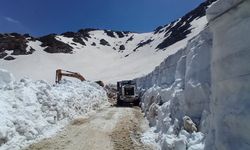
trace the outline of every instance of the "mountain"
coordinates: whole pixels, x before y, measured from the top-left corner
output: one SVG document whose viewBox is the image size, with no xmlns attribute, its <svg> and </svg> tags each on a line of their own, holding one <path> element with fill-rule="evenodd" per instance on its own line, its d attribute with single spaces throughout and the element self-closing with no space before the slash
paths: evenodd
<svg viewBox="0 0 250 150">
<path fill-rule="evenodd" d="M 93 80 L 103 80 L 107 82 L 114 82 L 118 80 L 135 78 L 149 73 L 167 57 L 185 47 L 188 41 L 205 28 L 207 21 L 205 16 L 206 8 L 216 0 L 208 0 L 200 5 L 196 8 L 182 17 L 164 26 L 160 26 L 153 31 L 148 33 L 136 33 L 125 31 L 118 31 L 94 29 L 81 29 L 76 32 L 65 32 L 60 35 L 56 34 L 51 34 L 41 37 L 33 37 L 27 34 L 22 35 L 17 33 L 4 34 L 0 34 L 0 56 L 1 68 L 7 69 L 14 73 L 16 77 L 28 76 L 34 79 L 44 79 L 52 82 L 54 78 L 54 73 L 57 68 L 80 72 L 82 74 L 88 79 Z"/>
</svg>

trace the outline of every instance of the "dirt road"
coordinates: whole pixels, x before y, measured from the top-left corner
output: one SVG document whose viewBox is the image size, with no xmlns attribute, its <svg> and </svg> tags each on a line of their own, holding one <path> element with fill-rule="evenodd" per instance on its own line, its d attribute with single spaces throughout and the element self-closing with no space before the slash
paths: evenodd
<svg viewBox="0 0 250 150">
<path fill-rule="evenodd" d="M 75 120 L 63 131 L 57 135 L 51 138 L 45 139 L 26 148 L 26 150 L 139 150 L 150 149 L 142 144 L 140 140 L 141 134 L 147 126 L 142 114 L 139 108 L 111 107 L 98 112 L 94 115 L 88 118 L 80 118 Z"/>
</svg>

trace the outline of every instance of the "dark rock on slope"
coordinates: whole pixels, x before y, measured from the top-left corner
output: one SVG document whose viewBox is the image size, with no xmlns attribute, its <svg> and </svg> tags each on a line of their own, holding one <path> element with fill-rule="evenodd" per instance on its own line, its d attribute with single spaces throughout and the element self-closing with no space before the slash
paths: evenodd
<svg viewBox="0 0 250 150">
<path fill-rule="evenodd" d="M 44 36 L 38 39 L 38 40 L 42 42 L 42 45 L 41 46 L 45 47 L 47 46 L 48 47 L 43 50 L 49 53 L 71 53 L 72 51 L 72 47 L 67 44 L 64 43 L 55 39 L 56 34 L 49 34 L 51 35 Z"/>
<path fill-rule="evenodd" d="M 51 34 L 46 36 L 44 36 L 37 39 L 42 42 L 42 45 L 40 45 L 44 47 L 47 46 L 47 47 L 44 51 L 48 52 L 49 53 L 72 53 L 72 49 L 74 49 L 69 45 L 60 41 L 56 40 L 56 34 Z M 78 43 L 79 43 L 84 46 L 86 46 L 86 43 L 82 40 L 88 41 L 89 37 L 90 39 L 91 37 L 89 33 L 90 31 L 94 31 L 98 29 L 87 28 L 85 29 L 81 29 L 76 32 L 67 32 L 60 34 L 66 37 L 72 38 L 73 42 Z"/>
<path fill-rule="evenodd" d="M 110 46 L 109 41 L 108 43 L 105 39 L 101 39 L 100 42 L 100 44 L 106 46 Z"/>
<path fill-rule="evenodd" d="M 87 38 L 81 35 L 83 34 L 81 34 L 77 32 L 78 33 L 72 32 L 66 32 L 62 34 L 62 35 L 66 37 L 73 38 L 73 40 L 71 41 L 78 43 L 82 44 L 82 45 L 86 46 L 85 42 L 81 39 L 83 38 Z"/>
<path fill-rule="evenodd" d="M 32 54 L 34 50 L 31 51 L 27 50 L 26 50 L 28 45 L 27 44 L 28 40 L 26 39 L 29 37 L 16 33 L 11 33 L 9 34 L 0 34 L 0 59 L 6 57 L 7 55 L 7 51 L 11 51 L 12 52 L 11 55 L 27 55 Z"/>
<path fill-rule="evenodd" d="M 124 32 L 116 31 L 116 35 L 117 34 L 119 38 L 122 38 L 126 36 L 122 33 Z"/>
<path fill-rule="evenodd" d="M 81 37 L 73 37 L 73 42 L 80 43 L 82 45 L 86 46 L 85 42 L 83 41 Z"/>
<path fill-rule="evenodd" d="M 99 29 L 87 28 L 86 29 L 82 29 L 78 30 L 77 34 L 78 33 L 82 36 L 80 37 L 84 38 L 87 42 L 89 37 L 90 39 L 91 37 L 89 33 L 90 31 L 94 31 Z"/>
<path fill-rule="evenodd" d="M 104 30 L 105 33 L 109 36 L 113 38 L 116 38 L 116 36 L 115 36 L 113 31 Z"/>
<path fill-rule="evenodd" d="M 108 30 L 104 30 L 105 33 L 109 36 L 113 38 L 117 38 L 116 37 L 114 33 L 116 33 L 118 37 L 118 38 L 122 38 L 128 36 L 129 33 L 132 33 L 128 31 L 116 31 Z"/>
<path fill-rule="evenodd" d="M 154 30 L 154 34 L 160 33 L 164 31 L 160 29 L 165 28 L 162 26 L 160 26 L 158 27 Z"/>
<path fill-rule="evenodd" d="M 124 45 L 120 45 L 119 50 L 122 50 L 120 51 L 125 50 L 125 46 Z"/>
<path fill-rule="evenodd" d="M 143 41 L 136 45 L 138 46 L 133 50 L 134 52 L 139 48 L 151 43 L 153 40 L 151 39 L 146 40 L 148 41 Z"/>
<path fill-rule="evenodd" d="M 8 56 L 3 59 L 5 60 L 14 60 L 15 58 L 11 56 Z"/>
<path fill-rule="evenodd" d="M 127 44 L 130 40 L 131 41 L 135 38 L 132 36 L 126 41 Z"/>
</svg>

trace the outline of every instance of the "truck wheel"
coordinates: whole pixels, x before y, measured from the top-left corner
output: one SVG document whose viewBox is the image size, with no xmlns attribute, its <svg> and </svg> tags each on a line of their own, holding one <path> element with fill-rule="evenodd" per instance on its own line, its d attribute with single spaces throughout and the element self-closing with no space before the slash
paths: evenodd
<svg viewBox="0 0 250 150">
<path fill-rule="evenodd" d="M 134 106 L 139 106 L 140 100 L 139 99 L 135 101 L 134 102 Z"/>
<path fill-rule="evenodd" d="M 122 106 L 123 104 L 123 103 L 119 98 L 117 101 L 117 106 Z"/>
</svg>

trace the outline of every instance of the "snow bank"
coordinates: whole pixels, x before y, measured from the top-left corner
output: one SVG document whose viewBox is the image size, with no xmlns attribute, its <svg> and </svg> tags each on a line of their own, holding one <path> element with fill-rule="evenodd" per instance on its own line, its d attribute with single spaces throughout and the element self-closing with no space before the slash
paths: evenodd
<svg viewBox="0 0 250 150">
<path fill-rule="evenodd" d="M 250 149 L 250 100 L 250 44 L 249 40 L 250 30 L 250 0 L 242 0 L 242 3 L 235 3 L 240 0 L 220 0 L 217 4 L 208 10 L 208 16 L 210 16 L 212 12 L 217 11 L 222 14 L 224 10 L 217 9 L 222 7 L 233 8 L 219 18 L 214 21 L 210 22 L 211 30 L 213 33 L 213 41 L 211 73 L 212 73 L 212 95 L 211 108 L 212 112 L 211 119 L 211 125 L 209 135 L 207 139 L 206 149 L 209 150 L 213 149 L 224 150 L 233 150 L 238 149 L 243 150 Z"/>
<path fill-rule="evenodd" d="M 71 120 L 80 115 L 83 115 L 89 112 L 97 109 L 103 106 L 107 101 L 107 97 L 105 92 L 102 87 L 101 87 L 95 83 L 90 82 L 64 81 L 60 84 L 52 86 L 43 81 L 32 81 L 28 79 L 22 79 L 18 82 L 14 82 L 13 77 L 11 74 L 4 70 L 0 70 L 0 84 L 1 82 L 0 95 L 0 146 L 0 150 L 10 149 L 12 150 L 19 149 L 37 140 L 51 135 L 67 124 Z"/>
<path fill-rule="evenodd" d="M 170 56 L 150 74 L 144 77 L 136 79 L 138 86 L 146 90 L 142 99 L 142 108 L 145 113 L 150 125 L 156 127 L 155 131 L 158 135 L 156 142 L 160 145 L 161 149 L 183 150 L 182 149 L 196 150 L 204 148 L 204 134 L 200 132 L 196 133 L 189 133 L 184 130 L 182 118 L 187 115 L 192 118 L 192 119 L 198 126 L 199 131 L 207 132 L 206 128 L 204 128 L 203 122 L 207 120 L 204 114 L 209 111 L 210 91 L 211 80 L 210 82 L 210 55 L 212 44 L 212 36 L 208 29 L 206 29 L 199 34 L 198 36 L 191 40 L 185 49 L 181 49 L 175 54 Z"/>
</svg>

